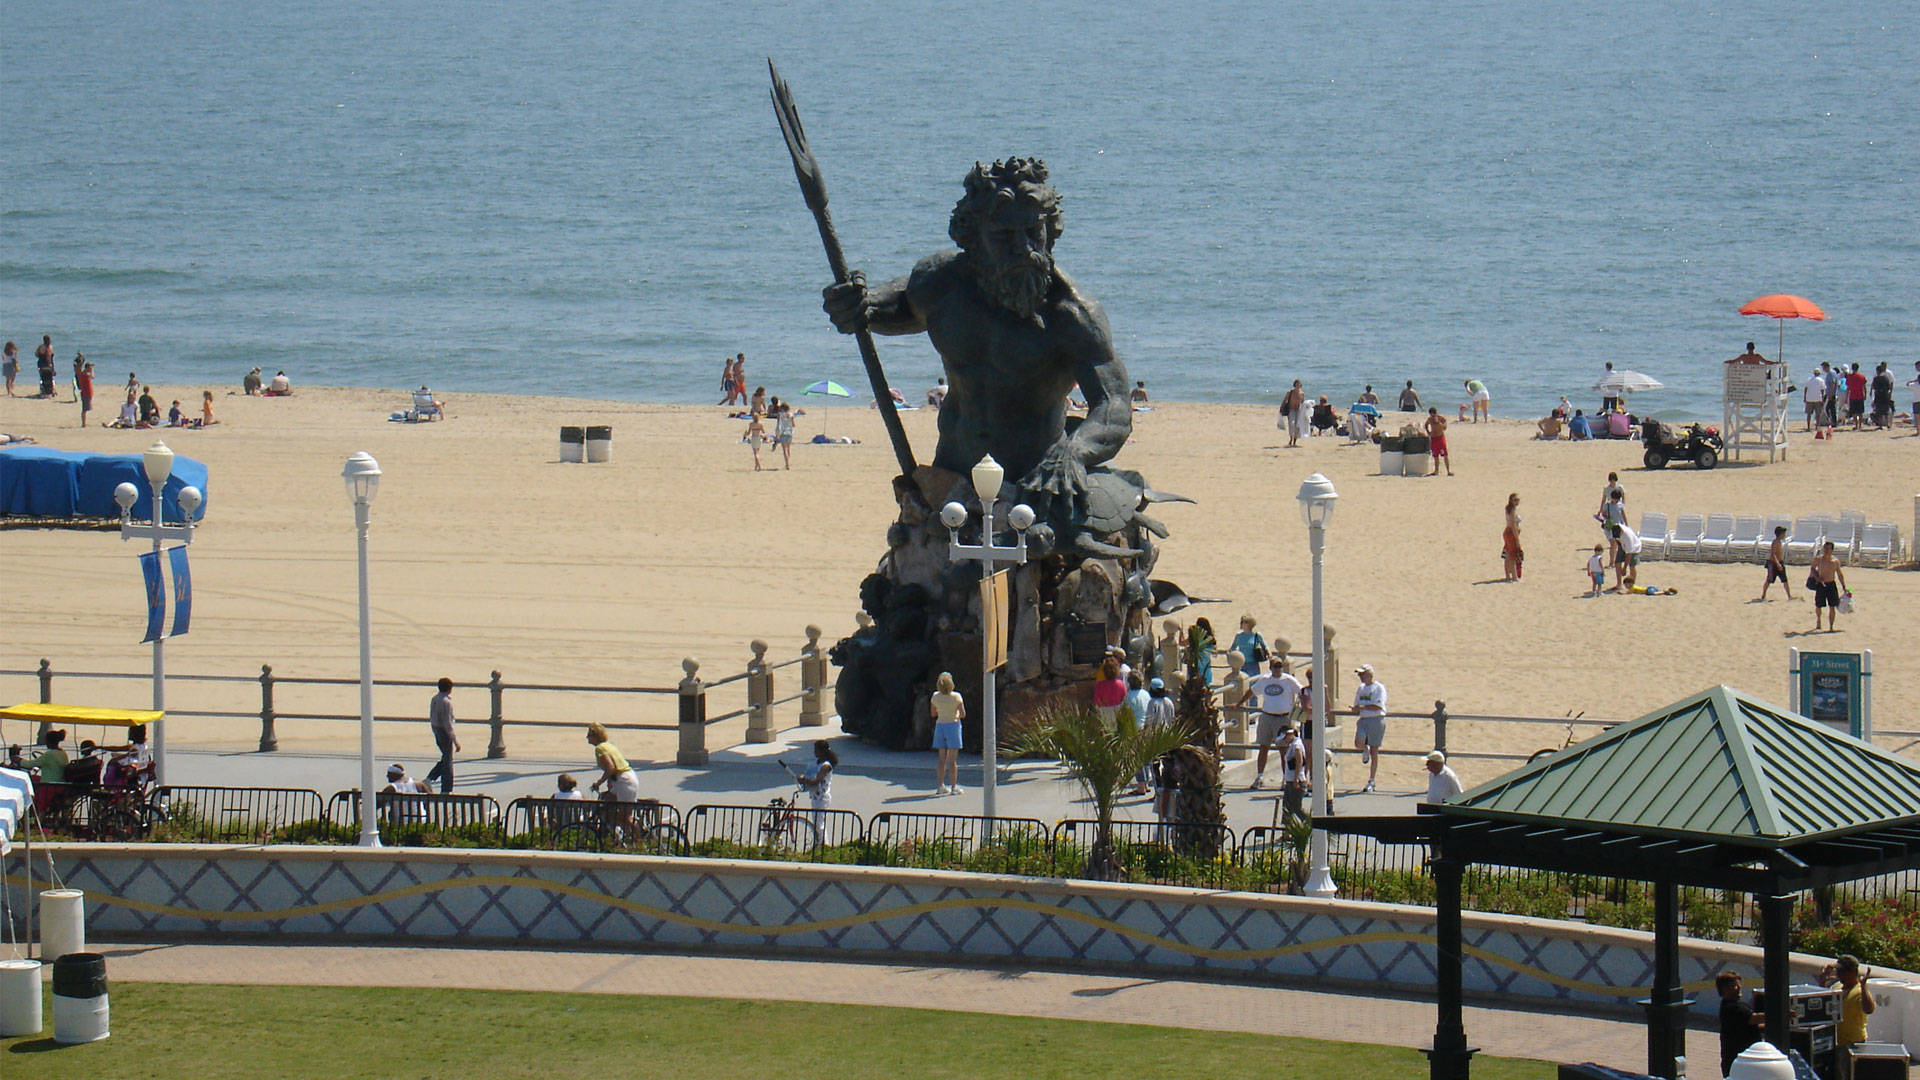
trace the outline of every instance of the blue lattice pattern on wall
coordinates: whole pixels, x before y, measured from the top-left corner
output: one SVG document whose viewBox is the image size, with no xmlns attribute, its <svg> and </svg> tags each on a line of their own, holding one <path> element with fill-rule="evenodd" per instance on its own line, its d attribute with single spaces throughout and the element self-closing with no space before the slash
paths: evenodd
<svg viewBox="0 0 1920 1080">
<path fill-rule="evenodd" d="M 1431 919 L 1406 909 L 1362 903 L 1274 904 L 1260 898 L 1151 887 L 1062 889 L 1057 884 L 951 874 L 875 874 L 830 867 L 745 865 L 697 860 L 453 858 L 306 850 L 291 858 L 268 851 L 119 854 L 71 849 L 61 863 L 67 884 L 88 892 L 88 932 L 102 936 L 199 932 L 685 946 L 890 954 L 915 958 L 1088 963 L 1129 968 L 1264 976 L 1292 983 L 1339 981 L 1385 987 L 1431 988 L 1435 976 Z M 1650 947 L 1618 935 L 1595 935 L 1569 923 L 1566 934 L 1542 930 L 1540 924 L 1469 920 L 1464 984 L 1471 993 L 1620 1005 L 1644 996 L 1652 977 Z M 1725 958 L 1685 954 L 1682 975 L 1689 984 L 1708 985 Z"/>
</svg>

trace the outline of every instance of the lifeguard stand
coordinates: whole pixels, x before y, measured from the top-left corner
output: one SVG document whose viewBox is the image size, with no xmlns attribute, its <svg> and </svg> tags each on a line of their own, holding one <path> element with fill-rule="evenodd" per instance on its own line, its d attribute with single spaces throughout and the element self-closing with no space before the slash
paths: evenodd
<svg viewBox="0 0 1920 1080">
<path fill-rule="evenodd" d="M 1789 386 L 1786 365 L 1750 354 L 1724 362 L 1724 416 L 1722 436 L 1730 460 L 1739 462 L 1743 451 L 1766 452 L 1769 463 L 1786 460 Z"/>
</svg>

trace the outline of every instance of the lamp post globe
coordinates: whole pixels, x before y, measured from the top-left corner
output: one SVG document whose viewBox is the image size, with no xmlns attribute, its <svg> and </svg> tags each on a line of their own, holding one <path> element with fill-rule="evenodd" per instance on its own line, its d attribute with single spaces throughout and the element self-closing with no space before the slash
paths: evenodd
<svg viewBox="0 0 1920 1080">
<path fill-rule="evenodd" d="M 183 520 L 191 521 L 195 513 L 203 501 L 203 495 L 197 487 L 188 485 L 181 488 L 177 495 L 177 501 L 182 511 Z"/>
<path fill-rule="evenodd" d="M 1338 495 L 1332 483 L 1322 474 L 1316 473 L 1309 476 L 1302 484 L 1297 495 L 1303 521 L 1311 528 L 1324 528 L 1331 518 Z"/>
<path fill-rule="evenodd" d="M 175 455 L 163 442 L 156 441 L 142 455 L 143 470 L 150 483 L 156 486 L 164 484 L 171 474 Z"/>
<path fill-rule="evenodd" d="M 139 490 L 136 485 L 130 482 L 122 482 L 114 488 L 113 499 L 123 512 L 130 512 L 139 497 Z"/>
<path fill-rule="evenodd" d="M 371 503 L 377 491 L 382 472 L 376 460 L 364 450 L 350 456 L 341 473 L 350 499 L 357 505 Z"/>
<path fill-rule="evenodd" d="M 1727 1080 L 1793 1080 L 1796 1074 L 1790 1059 L 1769 1042 L 1761 1041 L 1753 1044 L 1737 1056 L 1727 1076 Z"/>
<path fill-rule="evenodd" d="M 941 509 L 940 516 L 943 523 L 951 530 L 956 530 L 964 526 L 968 518 L 969 513 L 965 506 L 958 502 L 949 502 Z"/>
<path fill-rule="evenodd" d="M 1004 481 L 1004 468 L 995 461 L 991 455 L 986 455 L 971 469 L 971 479 L 975 492 L 984 504 L 989 504 L 998 497 Z"/>
</svg>

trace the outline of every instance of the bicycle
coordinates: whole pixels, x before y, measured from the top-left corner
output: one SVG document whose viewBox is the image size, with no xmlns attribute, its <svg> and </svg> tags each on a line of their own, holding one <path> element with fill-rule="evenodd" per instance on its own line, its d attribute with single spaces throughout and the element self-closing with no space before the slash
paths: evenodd
<svg viewBox="0 0 1920 1080">
<path fill-rule="evenodd" d="M 758 829 L 763 846 L 770 852 L 793 853 L 810 851 L 821 844 L 821 828 L 810 813 L 798 808 L 807 790 L 802 778 L 785 760 L 779 760 L 778 764 L 796 781 L 794 791 L 786 798 L 776 797 L 771 799 L 760 820 Z"/>
<path fill-rule="evenodd" d="M 1584 717 L 1584 710 L 1578 713 L 1568 712 L 1566 728 L 1566 735 L 1561 746 L 1557 747 L 1546 747 L 1533 752 L 1527 759 L 1527 764 L 1531 764 L 1557 753 L 1571 745 L 1574 740 L 1575 724 Z M 1614 729 L 1617 725 L 1609 725 L 1601 729 L 1601 734 Z"/>
<path fill-rule="evenodd" d="M 612 799 L 609 794 L 594 802 L 579 801 L 565 810 L 579 816 L 555 829 L 552 834 L 552 849 L 585 852 L 684 856 L 690 851 L 687 836 L 677 824 L 661 820 L 661 805 L 656 799 L 625 803 Z"/>
</svg>

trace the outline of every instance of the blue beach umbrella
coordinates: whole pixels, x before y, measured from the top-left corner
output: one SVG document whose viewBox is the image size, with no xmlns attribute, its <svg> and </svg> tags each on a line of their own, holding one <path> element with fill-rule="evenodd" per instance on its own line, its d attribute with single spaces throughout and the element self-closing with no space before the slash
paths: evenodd
<svg viewBox="0 0 1920 1080">
<path fill-rule="evenodd" d="M 823 379 L 808 386 L 802 393 L 809 396 L 815 396 L 848 398 L 852 395 L 847 388 L 837 382 Z M 823 407 L 822 412 L 822 435 L 826 435 L 825 415 Z"/>
</svg>

